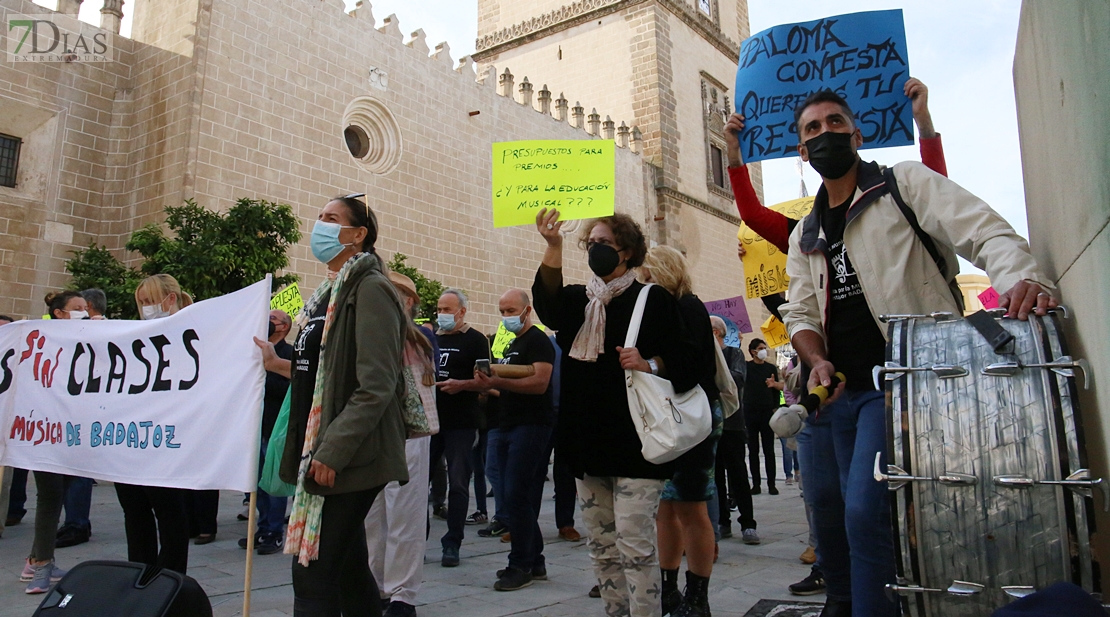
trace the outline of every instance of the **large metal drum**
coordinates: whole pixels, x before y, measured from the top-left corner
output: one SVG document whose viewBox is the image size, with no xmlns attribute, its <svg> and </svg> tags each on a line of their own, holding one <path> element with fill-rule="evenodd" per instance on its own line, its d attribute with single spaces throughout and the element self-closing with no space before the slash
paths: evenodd
<svg viewBox="0 0 1110 617">
<path fill-rule="evenodd" d="M 1031 316 L 1028 322 L 996 320 L 1015 337 L 1013 353 L 998 354 L 967 321 L 946 315 L 889 318 L 888 362 L 874 377 L 885 388 L 890 415 L 888 469 L 881 469 L 876 456 L 875 477 L 890 481 L 899 583 L 887 591 L 902 596 L 911 617 L 984 617 L 1009 601 L 1065 579 L 1095 593 L 1099 592 L 1098 564 L 1093 562 L 1089 541 L 1094 528 L 1092 491 L 1106 504 L 1106 484 L 1089 476 L 1078 409 L 1076 375 L 1086 379 L 1085 362 L 1070 359 L 1060 326 L 1061 309 L 1043 318 Z"/>
</svg>

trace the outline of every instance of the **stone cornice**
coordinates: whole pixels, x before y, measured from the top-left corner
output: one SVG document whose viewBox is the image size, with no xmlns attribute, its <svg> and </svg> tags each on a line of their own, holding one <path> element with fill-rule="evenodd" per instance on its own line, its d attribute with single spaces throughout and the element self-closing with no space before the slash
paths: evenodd
<svg viewBox="0 0 1110 617">
<path fill-rule="evenodd" d="M 702 69 L 699 73 L 701 77 L 711 84 L 715 86 L 725 94 L 729 92 L 730 88 L 722 83 L 718 80 Z"/>
<path fill-rule="evenodd" d="M 662 6 L 677 16 L 705 39 L 733 61 L 738 61 L 740 48 L 738 43 L 733 41 L 723 33 L 713 19 L 699 12 L 693 7 L 688 5 L 682 0 L 656 0 Z"/>
<path fill-rule="evenodd" d="M 735 60 L 739 57 L 739 45 L 724 35 L 712 19 L 697 12 L 693 7 L 687 6 L 683 0 L 579 0 L 548 13 L 476 39 L 476 51 L 472 57 L 477 62 L 481 62 L 499 53 L 521 46 L 530 42 L 616 12 L 625 8 L 650 1 L 655 1 L 679 18 L 728 57 Z"/>
<path fill-rule="evenodd" d="M 722 210 L 669 187 L 659 187 L 656 190 L 658 196 L 667 199 L 671 199 L 687 205 L 692 206 L 737 226 L 741 225 L 741 219 Z"/>
</svg>

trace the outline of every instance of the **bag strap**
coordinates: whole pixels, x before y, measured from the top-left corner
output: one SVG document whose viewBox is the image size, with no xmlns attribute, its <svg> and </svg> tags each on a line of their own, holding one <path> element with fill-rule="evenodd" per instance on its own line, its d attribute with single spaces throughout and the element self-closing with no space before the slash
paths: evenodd
<svg viewBox="0 0 1110 617">
<path fill-rule="evenodd" d="M 921 242 L 936 264 L 942 275 L 947 278 L 948 274 L 946 260 L 940 253 L 933 238 L 922 229 L 915 214 L 902 198 L 892 168 L 888 167 L 883 171 L 886 184 L 893 199 Z M 988 343 L 997 354 L 1013 354 L 1014 336 L 1002 327 L 987 313 L 982 310 L 967 317 L 968 323 L 973 326 Z M 949 281 L 950 290 L 962 314 L 965 307 L 962 294 L 953 281 Z"/>
<path fill-rule="evenodd" d="M 624 347 L 628 348 L 636 346 L 639 332 L 650 289 L 655 284 L 647 283 L 639 292 L 635 306 L 626 335 Z"/>
<path fill-rule="evenodd" d="M 899 209 L 934 262 L 942 276 L 947 280 L 949 272 L 946 259 L 940 252 L 933 238 L 921 228 L 917 217 L 913 210 L 906 204 L 900 192 L 892 167 L 886 167 L 883 172 L 885 182 L 889 192 Z M 953 285 L 954 281 L 949 281 L 950 291 L 961 313 L 965 307 L 962 293 Z"/>
</svg>

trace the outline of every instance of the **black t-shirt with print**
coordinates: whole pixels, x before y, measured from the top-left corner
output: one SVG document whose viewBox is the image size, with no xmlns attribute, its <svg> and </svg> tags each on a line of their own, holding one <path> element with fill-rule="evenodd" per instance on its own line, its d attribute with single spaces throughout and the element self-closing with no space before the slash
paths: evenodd
<svg viewBox="0 0 1110 617">
<path fill-rule="evenodd" d="M 780 390 L 767 386 L 766 380 L 773 377 L 778 382 L 778 370 L 776 366 L 769 362 L 756 363 L 753 359 L 746 363 L 746 372 L 743 403 L 745 414 L 748 419 L 757 419 L 762 414 L 777 408 L 781 402 Z"/>
<path fill-rule="evenodd" d="M 290 416 L 307 417 L 311 406 L 317 373 L 323 331 L 330 294 L 325 294 L 296 338 L 293 347 L 291 378 L 290 407 Z"/>
<path fill-rule="evenodd" d="M 843 241 L 848 203 L 836 208 L 827 208 L 822 214 L 822 226 L 825 232 L 828 248 L 829 294 L 828 347 L 829 359 L 837 371 L 844 374 L 849 388 L 856 390 L 874 390 L 872 371 L 874 366 L 884 364 L 886 349 L 885 339 L 874 319 Z"/>
<path fill-rule="evenodd" d="M 499 421 L 502 428 L 531 424 L 548 425 L 553 424 L 552 386 L 550 381 L 547 390 L 542 394 L 525 394 L 501 390 L 500 397 L 501 413 Z M 500 364 L 531 365 L 538 362 L 555 364 L 555 349 L 547 335 L 534 325 L 518 337 L 514 338 L 505 352 Z"/>
<path fill-rule="evenodd" d="M 440 355 L 437 372 L 437 381 L 441 382 L 449 379 L 470 380 L 474 378 L 475 361 L 481 358 L 490 359 L 489 343 L 485 336 L 474 328 L 469 328 L 464 332 L 457 332 L 449 334 L 437 334 Z M 464 391 L 453 394 L 448 394 L 437 388 L 437 408 L 441 430 L 478 428 L 478 416 L 479 410 L 478 393 L 473 391 Z"/>
</svg>

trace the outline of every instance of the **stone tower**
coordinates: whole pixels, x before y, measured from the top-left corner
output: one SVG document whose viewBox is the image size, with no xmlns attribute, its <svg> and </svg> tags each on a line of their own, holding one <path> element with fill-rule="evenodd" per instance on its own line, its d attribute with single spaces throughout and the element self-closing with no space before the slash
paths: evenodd
<svg viewBox="0 0 1110 617">
<path fill-rule="evenodd" d="M 475 62 L 529 75 L 533 82 L 559 84 L 570 104 L 583 106 L 586 114 L 596 108 L 633 121 L 643 134 L 644 159 L 654 165 L 656 205 L 654 240 L 682 248 L 693 261 L 707 244 L 726 247 L 738 221 L 727 174 L 722 126 L 730 109 L 740 41 L 749 35 L 747 0 L 543 0 L 527 3 L 504 0 L 478 0 L 479 10 Z M 758 168 L 752 170 L 757 191 L 762 192 Z"/>
</svg>

